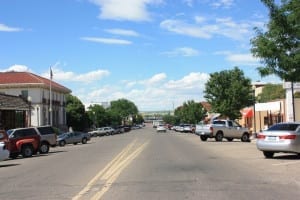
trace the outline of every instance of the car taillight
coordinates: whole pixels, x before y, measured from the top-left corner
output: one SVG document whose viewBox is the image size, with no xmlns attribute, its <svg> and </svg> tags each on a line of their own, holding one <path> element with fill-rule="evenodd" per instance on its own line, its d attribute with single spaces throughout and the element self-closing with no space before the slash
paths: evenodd
<svg viewBox="0 0 300 200">
<path fill-rule="evenodd" d="M 292 135 L 287 135 L 279 136 L 280 139 L 289 139 L 293 140 L 296 139 L 296 135 L 294 134 L 290 134 Z"/>
<path fill-rule="evenodd" d="M 265 139 L 266 137 L 266 136 L 260 133 L 260 134 L 257 135 L 257 139 Z"/>
</svg>

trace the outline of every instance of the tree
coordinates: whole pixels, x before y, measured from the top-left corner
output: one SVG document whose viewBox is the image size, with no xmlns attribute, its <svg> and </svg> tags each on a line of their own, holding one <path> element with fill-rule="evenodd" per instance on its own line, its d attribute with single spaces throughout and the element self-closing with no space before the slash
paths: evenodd
<svg viewBox="0 0 300 200">
<path fill-rule="evenodd" d="M 284 90 L 282 85 L 280 84 L 268 84 L 264 86 L 261 93 L 259 94 L 258 95 L 257 100 L 262 103 L 267 102 L 272 100 L 281 99 L 285 98 L 285 90 Z"/>
<path fill-rule="evenodd" d="M 66 96 L 66 111 L 67 123 L 68 127 L 72 127 L 74 131 L 75 130 L 80 130 L 80 131 L 84 130 L 87 125 L 88 117 L 85 112 L 85 108 L 81 101 L 76 97 L 69 94 L 69 95 Z"/>
<path fill-rule="evenodd" d="M 175 115 L 179 118 L 182 123 L 196 124 L 197 123 L 203 119 L 207 111 L 203 108 L 202 104 L 198 103 L 196 103 L 192 100 L 191 100 L 187 102 L 186 102 L 180 107 L 178 107 L 175 111 Z"/>
<path fill-rule="evenodd" d="M 257 36 L 251 40 L 252 47 L 251 51 L 254 56 L 260 58 L 265 67 L 259 67 L 258 70 L 262 76 L 265 76 L 273 74 L 279 77 L 283 80 L 293 82 L 300 81 L 300 46 L 299 42 L 300 36 L 300 0 L 281 0 L 280 6 L 276 5 L 273 0 L 261 0 L 269 10 L 270 20 L 267 26 L 268 31 L 264 32 L 261 29 L 255 28 Z"/>
<path fill-rule="evenodd" d="M 90 105 L 88 109 L 88 115 L 91 123 L 94 127 L 98 127 L 110 125 L 110 116 L 103 107 L 103 106 L 96 104 L 92 105 Z"/>
<path fill-rule="evenodd" d="M 175 125 L 180 123 L 180 120 L 178 116 L 174 115 L 167 114 L 167 115 L 162 116 L 162 118 L 165 123 Z"/>
<path fill-rule="evenodd" d="M 119 115 L 123 122 L 124 123 L 131 117 L 133 117 L 137 115 L 138 114 L 138 110 L 135 104 L 132 102 L 126 99 L 118 99 L 120 100 L 112 101 L 111 103 L 110 112 L 115 113 Z"/>
<path fill-rule="evenodd" d="M 232 70 L 225 70 L 220 72 L 216 72 L 211 74 L 209 79 L 205 85 L 204 96 L 208 102 L 211 104 L 213 112 L 219 113 L 231 119 L 235 119 L 240 118 L 241 115 L 240 110 L 245 107 L 253 105 L 253 97 L 252 92 L 251 83 L 250 79 L 245 77 L 243 72 L 238 68 L 236 67 Z"/>
<path fill-rule="evenodd" d="M 141 124 L 144 122 L 144 119 L 142 115 L 140 114 L 136 114 L 138 115 L 134 116 L 134 123 Z"/>
</svg>

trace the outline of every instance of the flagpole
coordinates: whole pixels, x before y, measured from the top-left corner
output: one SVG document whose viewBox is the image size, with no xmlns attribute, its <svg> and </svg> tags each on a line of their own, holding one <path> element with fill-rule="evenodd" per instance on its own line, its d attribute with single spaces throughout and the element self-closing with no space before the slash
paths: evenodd
<svg viewBox="0 0 300 200">
<path fill-rule="evenodd" d="M 50 95 L 49 93 L 50 97 L 49 96 L 50 104 L 49 110 L 50 118 L 50 124 L 52 127 L 53 122 L 52 109 L 52 76 L 53 78 L 52 69 L 50 65 Z"/>
</svg>

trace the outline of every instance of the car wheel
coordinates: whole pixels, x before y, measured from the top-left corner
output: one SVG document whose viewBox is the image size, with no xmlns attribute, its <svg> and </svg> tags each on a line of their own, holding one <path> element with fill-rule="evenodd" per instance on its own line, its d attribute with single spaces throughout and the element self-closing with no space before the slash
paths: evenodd
<svg viewBox="0 0 300 200">
<path fill-rule="evenodd" d="M 86 144 L 87 143 L 87 139 L 85 138 L 82 139 L 82 144 Z"/>
<path fill-rule="evenodd" d="M 219 142 L 223 140 L 223 133 L 222 132 L 218 132 L 215 137 L 215 140 Z"/>
<path fill-rule="evenodd" d="M 200 137 L 201 141 L 207 141 L 208 137 L 204 135 L 201 135 Z"/>
<path fill-rule="evenodd" d="M 65 146 L 66 142 L 63 140 L 61 141 L 59 141 L 59 146 Z"/>
<path fill-rule="evenodd" d="M 228 142 L 232 142 L 233 140 L 233 138 L 226 138 Z"/>
<path fill-rule="evenodd" d="M 266 159 L 267 158 L 273 158 L 274 152 L 263 151 L 263 153 Z"/>
<path fill-rule="evenodd" d="M 30 145 L 26 145 L 22 147 L 21 153 L 24 158 L 31 157 L 33 154 L 33 147 Z"/>
<path fill-rule="evenodd" d="M 250 140 L 249 134 L 248 133 L 244 133 L 241 138 L 241 141 L 244 142 L 249 142 Z"/>
<path fill-rule="evenodd" d="M 48 144 L 44 142 L 40 145 L 39 151 L 41 154 L 45 154 L 49 152 L 50 147 L 49 144 Z"/>
</svg>

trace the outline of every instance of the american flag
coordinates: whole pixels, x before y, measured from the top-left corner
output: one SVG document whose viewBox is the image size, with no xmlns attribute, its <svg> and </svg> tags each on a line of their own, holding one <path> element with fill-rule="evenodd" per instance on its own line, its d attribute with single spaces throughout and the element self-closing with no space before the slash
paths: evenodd
<svg viewBox="0 0 300 200">
<path fill-rule="evenodd" d="M 52 68 L 50 66 L 50 78 L 52 81 L 53 75 Z"/>
</svg>

